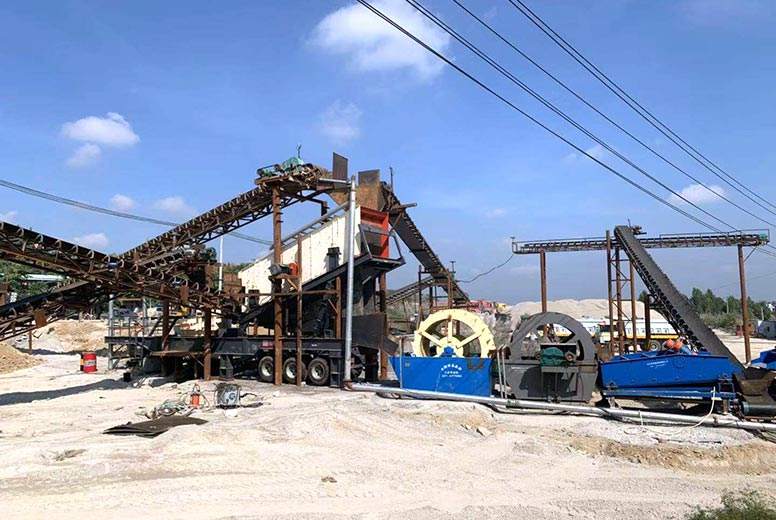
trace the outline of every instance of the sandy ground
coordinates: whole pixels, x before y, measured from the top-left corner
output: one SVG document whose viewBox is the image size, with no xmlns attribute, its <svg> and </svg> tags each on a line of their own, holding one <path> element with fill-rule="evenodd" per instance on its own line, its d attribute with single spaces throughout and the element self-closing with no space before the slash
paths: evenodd
<svg viewBox="0 0 776 520">
<path fill-rule="evenodd" d="M 723 491 L 752 488 L 771 494 L 776 480 L 776 446 L 737 430 L 657 428 L 561 415 L 499 414 L 479 405 L 398 400 L 333 390 L 270 386 L 242 380 L 243 390 L 258 393 L 262 406 L 196 412 L 209 423 L 201 426 L 180 426 L 154 439 L 102 435 L 107 427 L 144 419 L 136 414 L 187 391 L 193 382 L 179 385 L 156 378 L 128 384 L 120 381 L 120 373 L 105 373 L 106 359 L 100 356 L 98 374 L 78 373 L 78 357 L 54 333 L 38 337 L 34 346 L 39 365 L 0 376 L 0 518 L 78 517 L 111 518 L 361 518 L 365 519 L 520 518 L 600 518 L 609 519 L 680 518 L 694 506 L 715 504 Z M 202 385 L 209 394 L 213 384 Z"/>
</svg>

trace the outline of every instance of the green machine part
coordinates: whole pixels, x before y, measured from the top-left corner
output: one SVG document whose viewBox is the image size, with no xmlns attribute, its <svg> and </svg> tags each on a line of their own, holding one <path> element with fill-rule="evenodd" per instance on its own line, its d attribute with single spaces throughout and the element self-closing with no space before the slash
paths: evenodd
<svg viewBox="0 0 776 520">
<path fill-rule="evenodd" d="M 540 358 L 540 366 L 562 366 L 568 364 L 564 353 L 559 347 L 547 347 L 541 349 Z"/>
</svg>

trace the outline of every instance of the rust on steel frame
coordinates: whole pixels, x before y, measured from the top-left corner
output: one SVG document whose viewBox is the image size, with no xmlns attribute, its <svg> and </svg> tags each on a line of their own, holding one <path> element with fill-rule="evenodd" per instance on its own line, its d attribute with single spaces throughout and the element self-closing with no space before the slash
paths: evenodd
<svg viewBox="0 0 776 520">
<path fill-rule="evenodd" d="M 313 200 L 315 196 L 332 188 L 321 181 L 332 176 L 325 168 L 310 164 L 303 164 L 284 170 L 279 166 L 275 166 L 275 175 L 257 179 L 257 187 L 142 244 L 122 254 L 120 258 L 137 267 L 148 265 L 150 271 L 160 271 L 168 275 L 185 275 L 184 262 L 188 257 L 181 252 L 185 247 L 198 246 L 270 214 L 272 210 L 272 190 L 276 187 L 281 194 L 281 205 L 285 207 L 300 201 Z M 0 307 L 0 340 L 7 339 L 30 331 L 83 310 L 91 308 L 94 304 L 108 299 L 112 293 L 116 296 L 136 291 L 115 292 L 101 281 L 79 281 Z M 304 195 L 303 192 L 313 190 L 313 195 Z"/>
<path fill-rule="evenodd" d="M 196 307 L 224 308 L 234 302 L 217 294 L 205 284 L 193 282 L 182 276 L 167 275 L 164 268 L 170 265 L 167 261 L 140 264 L 129 261 L 121 257 L 110 255 L 5 222 L 0 222 L 0 258 L 16 263 L 42 269 L 85 281 L 99 283 L 112 292 L 134 292 L 163 300 L 170 300 Z"/>
</svg>

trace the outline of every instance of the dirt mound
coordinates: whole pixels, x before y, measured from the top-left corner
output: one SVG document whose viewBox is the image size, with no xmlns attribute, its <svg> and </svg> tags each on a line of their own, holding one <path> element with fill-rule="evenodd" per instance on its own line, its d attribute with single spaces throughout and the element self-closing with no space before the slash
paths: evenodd
<svg viewBox="0 0 776 520">
<path fill-rule="evenodd" d="M 571 447 L 593 456 L 605 456 L 637 463 L 697 473 L 704 473 L 721 470 L 729 473 L 755 475 L 769 474 L 776 465 L 776 445 L 761 441 L 755 441 L 735 446 L 719 446 L 707 447 L 680 445 L 667 442 L 649 446 L 623 443 L 600 437 L 578 437 L 570 442 Z"/>
<path fill-rule="evenodd" d="M 6 373 L 34 366 L 40 363 L 39 360 L 27 354 L 21 352 L 11 346 L 4 343 L 0 343 L 0 373 Z"/>
<path fill-rule="evenodd" d="M 75 352 L 92 351 L 97 351 L 105 347 L 104 338 L 107 334 L 107 323 L 102 320 L 63 320 L 54 323 L 42 329 L 35 336 L 41 338 L 41 347 L 57 351 Z M 43 343 L 53 343 L 52 338 L 56 338 L 58 345 L 43 345 Z"/>
</svg>

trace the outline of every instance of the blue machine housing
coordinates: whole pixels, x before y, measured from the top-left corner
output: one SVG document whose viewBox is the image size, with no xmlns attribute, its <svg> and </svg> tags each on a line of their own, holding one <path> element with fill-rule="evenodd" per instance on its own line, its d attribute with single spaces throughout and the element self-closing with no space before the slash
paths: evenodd
<svg viewBox="0 0 776 520">
<path fill-rule="evenodd" d="M 694 400 L 708 399 L 715 395 L 724 399 L 734 399 L 733 375 L 742 372 L 741 368 L 724 356 L 713 355 L 703 351 L 696 354 L 668 351 L 628 353 L 600 363 L 600 372 L 602 391 L 605 396 L 633 397 L 647 397 Z"/>
<path fill-rule="evenodd" d="M 401 384 L 402 388 L 462 394 L 489 397 L 491 393 L 491 360 L 486 358 L 469 358 L 440 356 L 435 357 L 393 356 L 390 359 L 394 371 Z"/>
</svg>

